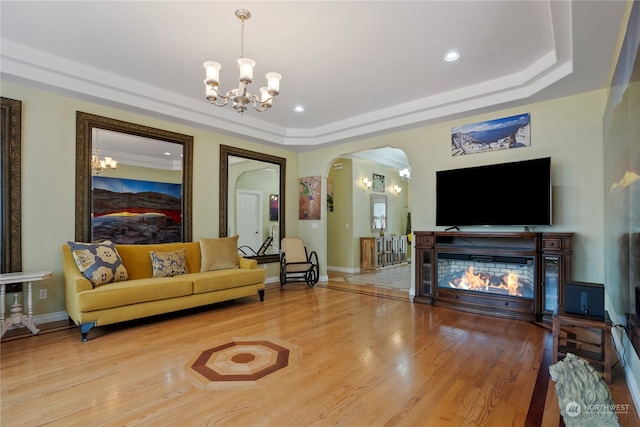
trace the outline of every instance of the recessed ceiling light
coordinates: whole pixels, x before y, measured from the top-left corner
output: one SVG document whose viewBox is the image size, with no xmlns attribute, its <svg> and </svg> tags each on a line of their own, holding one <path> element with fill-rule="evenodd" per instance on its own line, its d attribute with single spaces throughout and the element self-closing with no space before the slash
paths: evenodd
<svg viewBox="0 0 640 427">
<path fill-rule="evenodd" d="M 164 155 L 169 156 L 172 154 L 169 152 L 165 152 Z"/>
<path fill-rule="evenodd" d="M 451 51 L 446 54 L 444 58 L 445 60 L 446 61 L 454 61 L 460 58 L 460 53 L 456 51 Z"/>
<path fill-rule="evenodd" d="M 304 107 L 300 106 L 296 106 L 294 109 L 295 112 L 303 112 L 305 111 Z"/>
</svg>

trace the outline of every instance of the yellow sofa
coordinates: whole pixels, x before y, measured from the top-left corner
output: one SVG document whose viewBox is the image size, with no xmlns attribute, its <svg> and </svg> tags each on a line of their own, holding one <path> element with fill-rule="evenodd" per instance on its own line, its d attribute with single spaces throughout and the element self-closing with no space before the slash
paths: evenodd
<svg viewBox="0 0 640 427">
<path fill-rule="evenodd" d="M 128 274 L 127 280 L 95 286 L 80 272 L 69 245 L 63 245 L 63 270 L 65 286 L 65 302 L 67 314 L 79 326 L 83 341 L 87 341 L 88 332 L 92 327 L 104 325 L 166 313 L 259 294 L 260 301 L 264 301 L 264 292 L 265 270 L 257 268 L 257 261 L 238 257 L 239 268 L 231 268 L 201 272 L 201 253 L 200 242 L 182 243 L 151 244 L 141 245 L 115 245 Z M 188 273 L 174 276 L 153 278 L 153 270 L 150 251 L 169 252 L 184 249 L 186 249 L 186 265 Z"/>
</svg>

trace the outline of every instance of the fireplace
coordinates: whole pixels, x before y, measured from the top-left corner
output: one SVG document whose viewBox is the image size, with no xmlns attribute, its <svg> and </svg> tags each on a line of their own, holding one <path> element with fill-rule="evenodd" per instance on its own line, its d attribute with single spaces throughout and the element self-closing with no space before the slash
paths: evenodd
<svg viewBox="0 0 640 427">
<path fill-rule="evenodd" d="M 441 307 L 495 316 L 532 321 L 550 321 L 555 306 L 563 303 L 564 284 L 571 273 L 571 245 L 572 233 L 552 233 L 518 232 L 492 233 L 415 231 L 415 261 L 416 290 L 414 302 L 431 304 Z"/>
<path fill-rule="evenodd" d="M 450 288 L 499 295 L 505 295 L 522 298 L 533 299 L 535 295 L 535 256 L 518 257 L 444 253 L 437 253 L 436 280 L 438 288 Z"/>
</svg>

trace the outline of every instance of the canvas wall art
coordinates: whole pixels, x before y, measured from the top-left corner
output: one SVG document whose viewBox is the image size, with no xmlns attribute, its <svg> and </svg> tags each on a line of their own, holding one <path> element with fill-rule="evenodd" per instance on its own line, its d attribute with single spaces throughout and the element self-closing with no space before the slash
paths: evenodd
<svg viewBox="0 0 640 427">
<path fill-rule="evenodd" d="M 304 177 L 299 179 L 299 219 L 304 220 L 319 220 L 321 216 L 320 212 L 321 202 L 320 198 L 321 194 L 321 176 L 313 176 L 309 177 Z"/>
<path fill-rule="evenodd" d="M 108 240 L 120 244 L 144 244 L 178 242 L 182 241 L 181 225 L 182 221 L 182 184 L 165 183 L 99 176 L 93 176 L 92 181 L 92 202 L 94 215 L 91 220 L 91 235 L 93 241 Z"/>
<path fill-rule="evenodd" d="M 372 190 L 378 192 L 385 192 L 385 177 L 386 176 L 373 173 L 372 176 Z"/>
<path fill-rule="evenodd" d="M 451 135 L 451 144 L 452 156 L 455 156 L 530 146 L 530 114 L 527 113 L 494 120 L 470 124 L 452 128 Z"/>
<path fill-rule="evenodd" d="M 269 200 L 269 217 L 270 221 L 278 221 L 279 215 L 279 195 L 275 194 L 271 194 Z"/>
</svg>

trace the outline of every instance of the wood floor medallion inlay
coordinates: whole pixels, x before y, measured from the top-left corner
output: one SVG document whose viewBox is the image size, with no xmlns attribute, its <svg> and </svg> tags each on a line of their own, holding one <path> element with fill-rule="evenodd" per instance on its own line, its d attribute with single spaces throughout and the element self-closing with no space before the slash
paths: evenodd
<svg viewBox="0 0 640 427">
<path fill-rule="evenodd" d="M 289 366 L 300 359 L 300 348 L 296 346 L 277 339 L 260 337 L 261 338 L 233 338 L 231 342 L 221 344 L 201 352 L 188 364 L 198 384 L 212 389 L 249 388 L 258 388 L 258 380 Z"/>
</svg>

